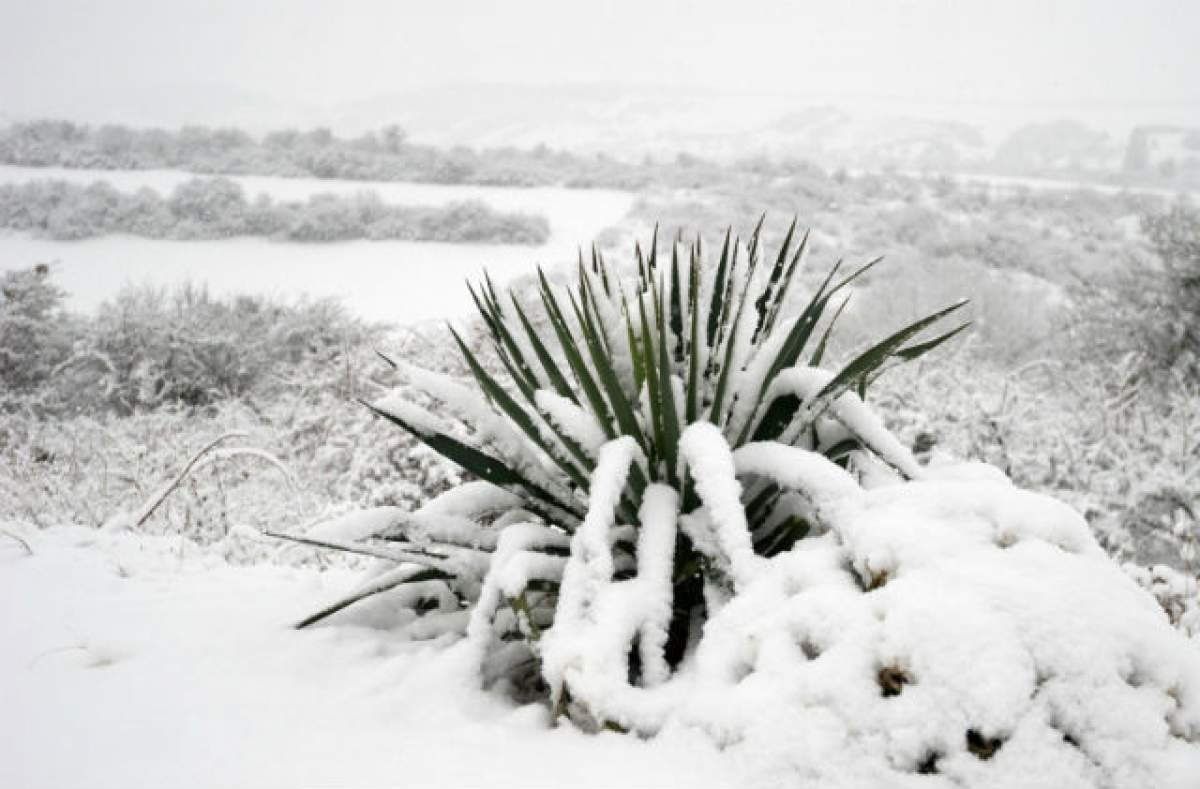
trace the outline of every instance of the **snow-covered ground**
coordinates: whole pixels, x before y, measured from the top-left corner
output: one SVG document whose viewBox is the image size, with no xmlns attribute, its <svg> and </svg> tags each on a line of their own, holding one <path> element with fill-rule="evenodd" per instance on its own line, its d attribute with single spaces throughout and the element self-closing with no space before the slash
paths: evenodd
<svg viewBox="0 0 1200 789">
<path fill-rule="evenodd" d="M 506 187 L 465 184 L 461 185 L 271 176 L 198 174 L 177 170 L 118 170 L 0 165 L 0 184 L 23 183 L 38 179 L 60 180 L 83 185 L 105 180 L 119 191 L 134 191 L 147 187 L 165 195 L 180 184 L 193 179 L 221 177 L 239 183 L 249 199 L 265 194 L 278 201 L 303 201 L 316 194 L 333 194 L 349 196 L 365 191 L 375 192 L 386 204 L 443 205 L 462 200 L 480 200 L 501 211 L 557 212 L 560 222 L 569 222 L 571 217 L 589 209 L 599 209 L 610 204 L 624 205 L 628 198 L 625 193 L 611 190 L 571 189 L 556 187 Z"/>
<path fill-rule="evenodd" d="M 288 625 L 354 584 L 355 573 L 274 565 L 234 566 L 179 539 L 116 534 L 69 526 L 37 531 L 6 523 L 3 530 L 27 540 L 32 555 L 13 537 L 0 536 L 0 786 L 24 788 L 343 786 L 474 787 L 728 786 L 736 784 L 736 765 L 699 734 L 680 731 L 648 741 L 612 733 L 585 735 L 570 727 L 548 728 L 544 706 L 519 707 L 481 689 L 461 650 L 404 644 L 385 632 L 345 625 L 297 631 Z"/>
<path fill-rule="evenodd" d="M 70 295 L 70 305 L 76 309 L 90 310 L 128 284 L 169 285 L 186 281 L 208 284 L 215 293 L 254 293 L 293 297 L 301 294 L 340 297 L 356 313 L 369 319 L 406 323 L 467 313 L 473 309 L 463 279 L 478 277 L 485 267 L 498 281 L 533 272 L 536 265 L 552 265 L 573 260 L 578 247 L 621 219 L 632 205 L 633 195 L 619 191 L 552 188 L 512 188 L 235 176 L 251 196 L 263 192 L 277 199 L 302 200 L 315 193 L 375 190 L 387 203 L 433 205 L 476 198 L 499 210 L 526 211 L 544 215 L 550 223 L 551 238 L 542 246 L 384 241 L 354 241 L 323 244 L 278 242 L 254 237 L 214 241 L 169 241 L 117 236 L 79 241 L 57 241 L 31 238 L 24 234 L 0 234 L 0 270 L 26 267 L 39 262 L 55 262 L 56 280 Z M 40 178 L 60 178 L 85 184 L 104 179 L 122 191 L 148 187 L 167 194 L 176 184 L 196 176 L 174 171 L 108 171 L 0 166 L 0 182 L 24 182 Z"/>
</svg>

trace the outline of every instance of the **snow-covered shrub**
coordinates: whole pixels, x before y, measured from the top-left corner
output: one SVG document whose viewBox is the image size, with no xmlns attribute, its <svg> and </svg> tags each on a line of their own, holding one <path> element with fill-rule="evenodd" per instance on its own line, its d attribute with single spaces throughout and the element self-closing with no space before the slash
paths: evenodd
<svg viewBox="0 0 1200 789">
<path fill-rule="evenodd" d="M 201 407 L 240 397 L 266 400 L 294 392 L 310 392 L 325 387 L 350 396 L 350 352 L 382 329 L 353 317 L 335 300 L 282 302 L 251 295 L 216 297 L 203 288 L 186 283 L 171 290 L 128 286 L 89 316 L 70 315 L 59 307 L 63 294 L 53 283 L 49 267 L 7 273 L 0 282 L 0 402 L 21 399 L 39 414 L 49 417 L 76 414 L 129 413 L 179 405 Z"/>
<path fill-rule="evenodd" d="M 926 340 L 918 336 L 954 306 L 898 331 L 831 373 L 818 368 L 837 311 L 822 320 L 834 295 L 865 269 L 836 282 L 830 274 L 797 317 L 778 312 L 804 248 L 790 255 L 791 232 L 771 265 L 761 265 L 757 231 L 745 249 L 726 243 L 714 274 L 706 274 L 699 245 L 674 248 L 669 268 L 639 251 L 635 284 L 623 283 L 597 254 L 569 290 L 539 275 L 540 313 L 486 284 L 475 296 L 511 386 L 502 385 L 457 333 L 455 338 L 474 375 L 474 386 L 396 361 L 407 387 L 374 403 L 371 409 L 478 476 L 417 509 L 379 508 L 318 526 L 294 540 L 380 559 L 362 586 L 299 623 L 305 627 L 356 604 L 372 622 L 390 622 L 411 639 L 465 634 L 458 650 L 484 677 L 525 695 L 547 692 L 552 709 L 584 727 L 655 734 L 677 725 L 699 727 L 723 745 L 740 748 L 765 783 L 828 786 L 1187 786 L 1200 769 L 1200 654 L 1172 628 L 1158 605 L 1104 555 L 1083 518 L 1063 502 L 1015 488 L 1000 470 L 984 464 L 919 463 L 863 401 L 860 394 L 887 366 L 916 358 L 956 334 L 961 326 Z M 416 391 L 438 403 L 435 412 L 414 402 Z"/>
<path fill-rule="evenodd" d="M 49 265 L 39 264 L 31 268 L 7 271 L 0 275 L 0 409 L 14 395 L 25 392 L 45 382 L 70 350 L 70 321 L 62 309 L 64 292 L 51 281 Z"/>
<path fill-rule="evenodd" d="M 767 558 L 787 550 L 820 525 L 804 500 L 766 472 L 755 474 L 742 495 L 731 466 L 704 476 L 707 453 L 689 456 L 684 427 L 710 423 L 729 447 L 757 444 L 804 449 L 869 474 L 889 465 L 905 478 L 919 474 L 918 465 L 862 403 L 860 392 L 889 365 L 917 358 L 959 332 L 962 327 L 923 340 L 919 335 L 962 303 L 914 322 L 861 353 L 835 374 L 818 368 L 836 320 L 835 298 L 877 259 L 838 280 L 835 266 L 798 316 L 781 313 L 808 242 L 791 227 L 773 258 L 764 262 L 759 223 L 746 244 L 727 233 L 716 266 L 705 267 L 700 242 L 674 245 L 669 263 L 659 260 L 657 237 L 646 256 L 638 248 L 636 281 L 624 283 L 596 252 L 589 268 L 581 260 L 574 289 L 538 276 L 539 310 L 532 309 L 512 293 L 503 300 L 489 281 L 474 296 L 510 386 L 501 385 L 458 332 L 453 336 L 474 377 L 474 386 L 400 362 L 394 364 L 409 388 L 372 404 L 373 409 L 480 479 L 411 514 L 393 507 L 338 536 L 322 529 L 319 543 L 401 561 L 391 587 L 413 578 L 442 583 L 451 613 L 474 610 L 475 628 L 517 633 L 514 651 L 538 657 L 537 634 L 571 604 L 567 550 L 574 538 L 622 524 L 611 538 L 611 570 L 629 579 L 642 561 L 655 562 L 662 587 L 656 594 L 665 608 L 620 663 L 639 682 L 644 675 L 665 676 L 681 665 L 710 610 L 734 590 L 738 572 L 731 550 Z M 719 494 L 727 513 L 706 520 L 704 502 Z M 439 416 L 414 402 L 414 390 L 436 403 Z M 714 474 L 725 474 L 728 489 L 708 490 Z M 722 524 L 736 515 L 745 534 Z M 587 548 L 589 557 L 601 550 L 599 541 Z"/>
<path fill-rule="evenodd" d="M 1174 367 L 1184 370 L 1193 378 L 1200 378 L 1200 211 L 1191 203 L 1179 200 L 1168 211 L 1143 216 L 1142 226 L 1152 246 L 1166 268 L 1166 282 L 1159 288 L 1156 318 L 1142 332 L 1144 341 L 1152 346 L 1149 352 L 1157 354 L 1153 360 L 1169 368 Z"/>
<path fill-rule="evenodd" d="M 932 364 L 920 362 L 896 370 L 874 387 L 873 400 L 906 444 L 920 447 L 925 453 L 988 462 L 1001 468 L 1017 485 L 1061 498 L 1085 515 L 1102 546 L 1116 561 L 1148 566 L 1166 564 L 1193 575 L 1200 574 L 1200 557 L 1195 554 L 1200 535 L 1200 388 L 1178 373 L 1154 383 L 1143 379 L 1141 360 L 1131 355 L 1099 366 L 1086 361 L 1043 358 L 1012 369 L 998 369 L 980 356 L 979 349 L 963 342 Z"/>
<path fill-rule="evenodd" d="M 56 239 L 79 240 L 121 232 L 152 238 L 203 240 L 242 236 L 258 236 L 308 242 L 324 242 L 357 239 L 387 239 L 479 243 L 543 244 L 549 236 L 549 226 L 545 217 L 521 212 L 501 212 L 482 202 L 470 201 L 443 206 L 396 205 L 384 203 L 376 192 L 365 191 L 355 195 L 315 194 L 304 202 L 276 201 L 264 194 L 250 201 L 239 184 L 227 178 L 190 178 L 165 197 L 146 187 L 134 193 L 119 192 L 104 180 L 84 186 L 62 181 L 38 180 L 20 184 L 0 184 L 0 227 Z"/>
</svg>

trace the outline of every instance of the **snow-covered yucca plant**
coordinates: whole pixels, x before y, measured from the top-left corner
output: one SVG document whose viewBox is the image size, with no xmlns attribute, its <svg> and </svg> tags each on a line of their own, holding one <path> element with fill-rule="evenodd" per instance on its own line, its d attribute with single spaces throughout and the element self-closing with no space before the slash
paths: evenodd
<svg viewBox="0 0 1200 789">
<path fill-rule="evenodd" d="M 487 284 L 474 294 L 504 376 L 493 375 L 458 334 L 454 336 L 474 380 L 469 383 L 395 362 L 407 386 L 370 407 L 478 477 L 439 496 L 414 512 L 384 507 L 316 527 L 297 540 L 381 558 L 360 588 L 300 623 L 308 624 L 369 597 L 350 614 L 396 628 L 409 638 L 463 639 L 446 653 L 447 665 L 530 695 L 548 694 L 553 711 L 589 728 L 615 728 L 648 736 L 682 724 L 742 753 L 757 786 L 1193 787 L 1200 772 L 1200 652 L 1170 625 L 1158 604 L 1108 559 L 1080 514 L 1054 499 L 1015 488 L 1001 470 L 980 463 L 918 462 L 862 402 L 861 393 L 889 365 L 919 357 L 962 329 L 921 336 L 957 304 L 895 332 L 832 372 L 819 368 L 839 306 L 829 305 L 870 263 L 838 280 L 837 266 L 796 313 L 785 306 L 806 245 L 792 227 L 778 252 L 765 256 L 756 229 L 745 246 L 728 238 L 714 267 L 705 266 L 699 242 L 673 248 L 669 264 L 660 263 L 654 243 L 626 282 L 596 254 L 569 289 L 538 276 L 538 309 Z"/>
<path fill-rule="evenodd" d="M 473 622 L 513 645 L 487 657 L 501 675 L 516 664 L 536 665 L 541 635 L 566 614 L 571 620 L 596 602 L 601 576 L 629 581 L 630 594 L 644 595 L 647 608 L 629 630 L 623 669 L 637 682 L 662 681 L 684 660 L 712 605 L 733 593 L 745 553 L 770 558 L 821 526 L 807 501 L 767 474 L 751 474 L 740 493 L 727 453 L 745 445 L 798 447 L 860 471 L 883 463 L 904 479 L 918 473 L 915 462 L 859 397 L 889 365 L 917 358 L 959 333 L 966 324 L 918 342 L 920 334 L 963 304 L 957 303 L 904 327 L 831 372 L 819 367 L 845 300 L 834 298 L 878 262 L 878 258 L 841 277 L 838 262 L 799 312 L 787 314 L 788 296 L 805 256 L 809 234 L 799 237 L 794 220 L 778 250 L 768 258 L 760 241 L 761 220 L 745 244 L 727 232 L 715 266 L 706 264 L 701 242 L 673 244 L 668 266 L 658 255 L 657 229 L 647 255 L 636 245 L 636 277 L 624 282 L 594 249 L 589 267 L 581 258 L 573 287 L 557 287 L 539 270 L 537 311 L 511 293 L 501 296 L 489 279 L 472 294 L 506 378 L 495 377 L 453 328 L 454 339 L 474 377 L 474 386 L 400 361 L 391 362 L 411 387 L 420 390 L 461 423 L 454 428 L 401 393 L 367 405 L 480 479 L 435 499 L 415 514 L 384 507 L 368 518 L 330 525 L 304 537 L 310 543 L 367 554 L 400 563 L 356 593 L 304 621 L 306 625 L 363 598 L 404 585 L 421 633 Z M 552 687 L 555 698 L 565 702 L 569 688 Z M 736 508 L 736 518 L 711 509 Z"/>
</svg>

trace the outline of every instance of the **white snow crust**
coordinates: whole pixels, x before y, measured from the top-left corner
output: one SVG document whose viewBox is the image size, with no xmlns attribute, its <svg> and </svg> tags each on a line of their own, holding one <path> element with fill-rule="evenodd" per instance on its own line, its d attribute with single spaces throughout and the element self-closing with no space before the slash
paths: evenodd
<svg viewBox="0 0 1200 789">
<path fill-rule="evenodd" d="M 551 727 L 543 705 L 517 706 L 497 694 L 482 691 L 466 644 L 414 643 L 345 615 L 333 626 L 297 631 L 290 624 L 356 584 L 357 572 L 268 565 L 236 566 L 179 539 L 65 527 L 42 530 L 3 524 L 30 545 L 32 556 L 15 540 L 0 539 L 0 786 L 16 789 L 203 789 L 318 786 L 491 787 L 733 786 L 737 783 L 728 761 L 698 732 L 682 731 L 648 742 L 610 732 L 588 736 L 569 726 Z"/>
</svg>

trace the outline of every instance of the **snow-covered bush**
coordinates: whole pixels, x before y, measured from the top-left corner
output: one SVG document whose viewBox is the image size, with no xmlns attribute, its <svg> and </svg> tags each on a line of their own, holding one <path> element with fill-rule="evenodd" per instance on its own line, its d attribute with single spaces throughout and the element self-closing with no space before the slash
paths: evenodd
<svg viewBox="0 0 1200 789">
<path fill-rule="evenodd" d="M 1200 575 L 1200 519 L 1200 387 L 1178 373 L 1154 382 L 1144 379 L 1142 360 L 1132 355 L 1095 365 L 1087 361 L 1043 358 L 1015 368 L 997 369 L 965 342 L 932 363 L 918 362 L 887 375 L 873 390 L 874 403 L 888 416 L 888 424 L 906 444 L 920 448 L 925 455 L 944 455 L 988 462 L 1002 469 L 1019 486 L 1059 497 L 1084 514 L 1104 549 L 1117 561 L 1147 566 L 1166 564 L 1195 576 Z"/>
<path fill-rule="evenodd" d="M 1194 379 L 1200 378 L 1200 213 L 1192 202 L 1178 201 L 1168 211 L 1142 216 L 1142 228 L 1166 269 L 1166 280 L 1150 298 L 1157 297 L 1158 304 L 1154 304 L 1156 319 L 1143 328 L 1140 339 L 1149 347 L 1147 351 L 1153 361 L 1168 368 L 1176 368 L 1186 372 Z"/>
<path fill-rule="evenodd" d="M 412 512 L 392 506 L 325 523 L 292 540 L 375 557 L 381 561 L 360 587 L 299 623 L 302 628 L 355 605 L 370 622 L 389 623 L 411 638 L 466 636 L 456 649 L 483 677 L 528 699 L 545 693 L 554 712 L 584 727 L 653 735 L 678 725 L 701 728 L 722 745 L 741 749 L 766 783 L 829 786 L 1187 786 L 1200 768 L 1200 654 L 1169 623 L 1161 608 L 1104 554 L 1083 518 L 1063 502 L 1017 489 L 995 466 L 918 461 L 862 400 L 862 392 L 889 366 L 919 357 L 962 329 L 921 336 L 956 304 L 896 332 L 831 373 L 818 368 L 838 310 L 827 310 L 833 297 L 871 264 L 838 281 L 830 273 L 797 317 L 779 312 L 806 244 L 791 252 L 792 231 L 766 266 L 756 230 L 746 247 L 727 240 L 714 273 L 705 271 L 699 243 L 673 247 L 670 267 L 638 252 L 636 283 L 627 284 L 596 254 L 570 289 L 539 275 L 539 312 L 486 284 L 474 295 L 510 385 L 504 386 L 455 332 L 475 386 L 395 361 L 406 386 L 370 408 L 478 476 Z M 436 412 L 415 403 L 416 391 L 436 403 Z"/>
<path fill-rule="evenodd" d="M 572 602 L 568 549 L 573 558 L 605 559 L 619 578 L 630 579 L 644 562 L 654 563 L 657 581 L 655 622 L 630 635 L 620 670 L 637 680 L 670 675 L 690 653 L 709 611 L 734 592 L 744 562 L 780 554 L 821 526 L 808 502 L 765 469 L 752 474 L 743 493 L 729 463 L 706 472 L 717 448 L 753 445 L 800 449 L 871 475 L 889 466 L 905 479 L 920 474 L 916 462 L 865 406 L 860 395 L 887 366 L 917 358 L 958 333 L 963 326 L 928 339 L 918 336 L 962 303 L 914 322 L 864 351 L 835 373 L 818 368 L 841 307 L 831 308 L 839 294 L 878 260 L 842 277 L 835 266 L 797 316 L 781 313 L 808 243 L 793 224 L 773 258 L 765 261 L 758 224 L 746 244 L 727 233 L 716 266 L 705 267 L 700 242 L 672 247 L 669 263 L 659 260 L 657 237 L 646 256 L 638 249 L 636 280 L 628 284 L 594 252 L 590 268 L 580 261 L 575 287 L 558 286 L 539 274 L 540 309 L 532 310 L 513 293 L 503 300 L 489 281 L 474 296 L 510 385 L 502 385 L 457 332 L 453 336 L 474 377 L 474 386 L 400 362 L 394 364 L 409 388 L 372 404 L 373 410 L 480 478 L 411 514 L 395 508 L 375 512 L 361 525 L 307 535 L 308 541 L 400 561 L 400 568 L 370 588 L 438 584 L 439 610 L 461 626 L 471 610 L 475 631 L 488 630 L 513 644 L 491 652 L 537 664 L 540 633 L 573 606 L 591 606 L 594 601 Z M 703 451 L 683 439 L 686 426 L 710 424 L 719 438 Z M 414 389 L 461 423 L 456 427 L 414 402 Z M 570 692 L 563 684 L 551 689 L 560 701 Z M 710 497 L 719 496 L 722 510 L 714 513 Z M 423 596 L 409 596 L 414 606 L 426 606 Z M 570 547 L 590 533 L 594 542 Z"/>
<path fill-rule="evenodd" d="M 182 292 L 167 300 L 134 300 L 118 322 L 118 312 L 72 323 L 87 344 L 76 349 L 79 358 L 31 391 L 5 394 L 0 400 L 7 412 L 0 419 L 0 517 L 45 526 L 69 523 L 96 527 L 121 511 L 135 509 L 176 474 L 190 456 L 218 436 L 232 432 L 246 434 L 244 444 L 264 450 L 283 462 L 296 484 L 254 458 L 221 453 L 196 471 L 137 532 L 178 535 L 208 545 L 242 526 L 274 530 L 302 521 L 322 520 L 355 507 L 391 505 L 413 507 L 461 481 L 456 467 L 413 439 L 371 430 L 372 414 L 351 406 L 353 393 L 379 390 L 371 381 L 386 377 L 387 365 L 371 351 L 371 344 L 402 345 L 406 354 L 438 364 L 419 328 L 391 331 L 353 321 L 329 304 L 286 306 L 257 301 L 185 300 Z M 168 330 L 156 335 L 155 325 L 199 337 L 231 338 L 229 366 L 251 370 L 253 386 L 235 396 L 217 391 L 202 404 L 189 405 L 173 394 L 186 384 L 194 388 L 212 372 L 184 365 L 191 356 L 170 357 Z M 159 380 L 154 371 L 174 373 L 167 396 L 150 399 L 145 393 Z M 87 367 L 82 347 L 104 352 L 112 366 Z M 254 558 L 276 552 L 278 544 L 267 544 Z M 312 553 L 288 550 L 288 558 Z"/>
<path fill-rule="evenodd" d="M 70 321 L 61 307 L 65 293 L 51 281 L 49 265 L 38 264 L 30 268 L 0 273 L 0 409 L 5 409 L 10 396 L 25 392 L 45 382 L 70 350 Z"/>
<path fill-rule="evenodd" d="M 120 192 L 103 180 L 85 186 L 57 180 L 39 180 L 15 184 L 0 184 L 0 227 L 51 238 L 74 240 L 123 233 L 153 238 L 203 240 L 255 235 L 304 242 L 324 242 L 356 239 L 437 241 L 457 243 L 482 243 L 543 244 L 550 234 L 546 217 L 520 212 L 501 212 L 480 201 L 467 201 L 444 206 L 396 205 L 384 203 L 376 192 L 366 191 L 354 195 L 316 194 L 305 202 L 277 201 L 262 193 L 251 202 L 239 184 L 225 177 L 194 178 L 180 184 L 166 197 L 146 187 L 134 193 Z"/>
</svg>

